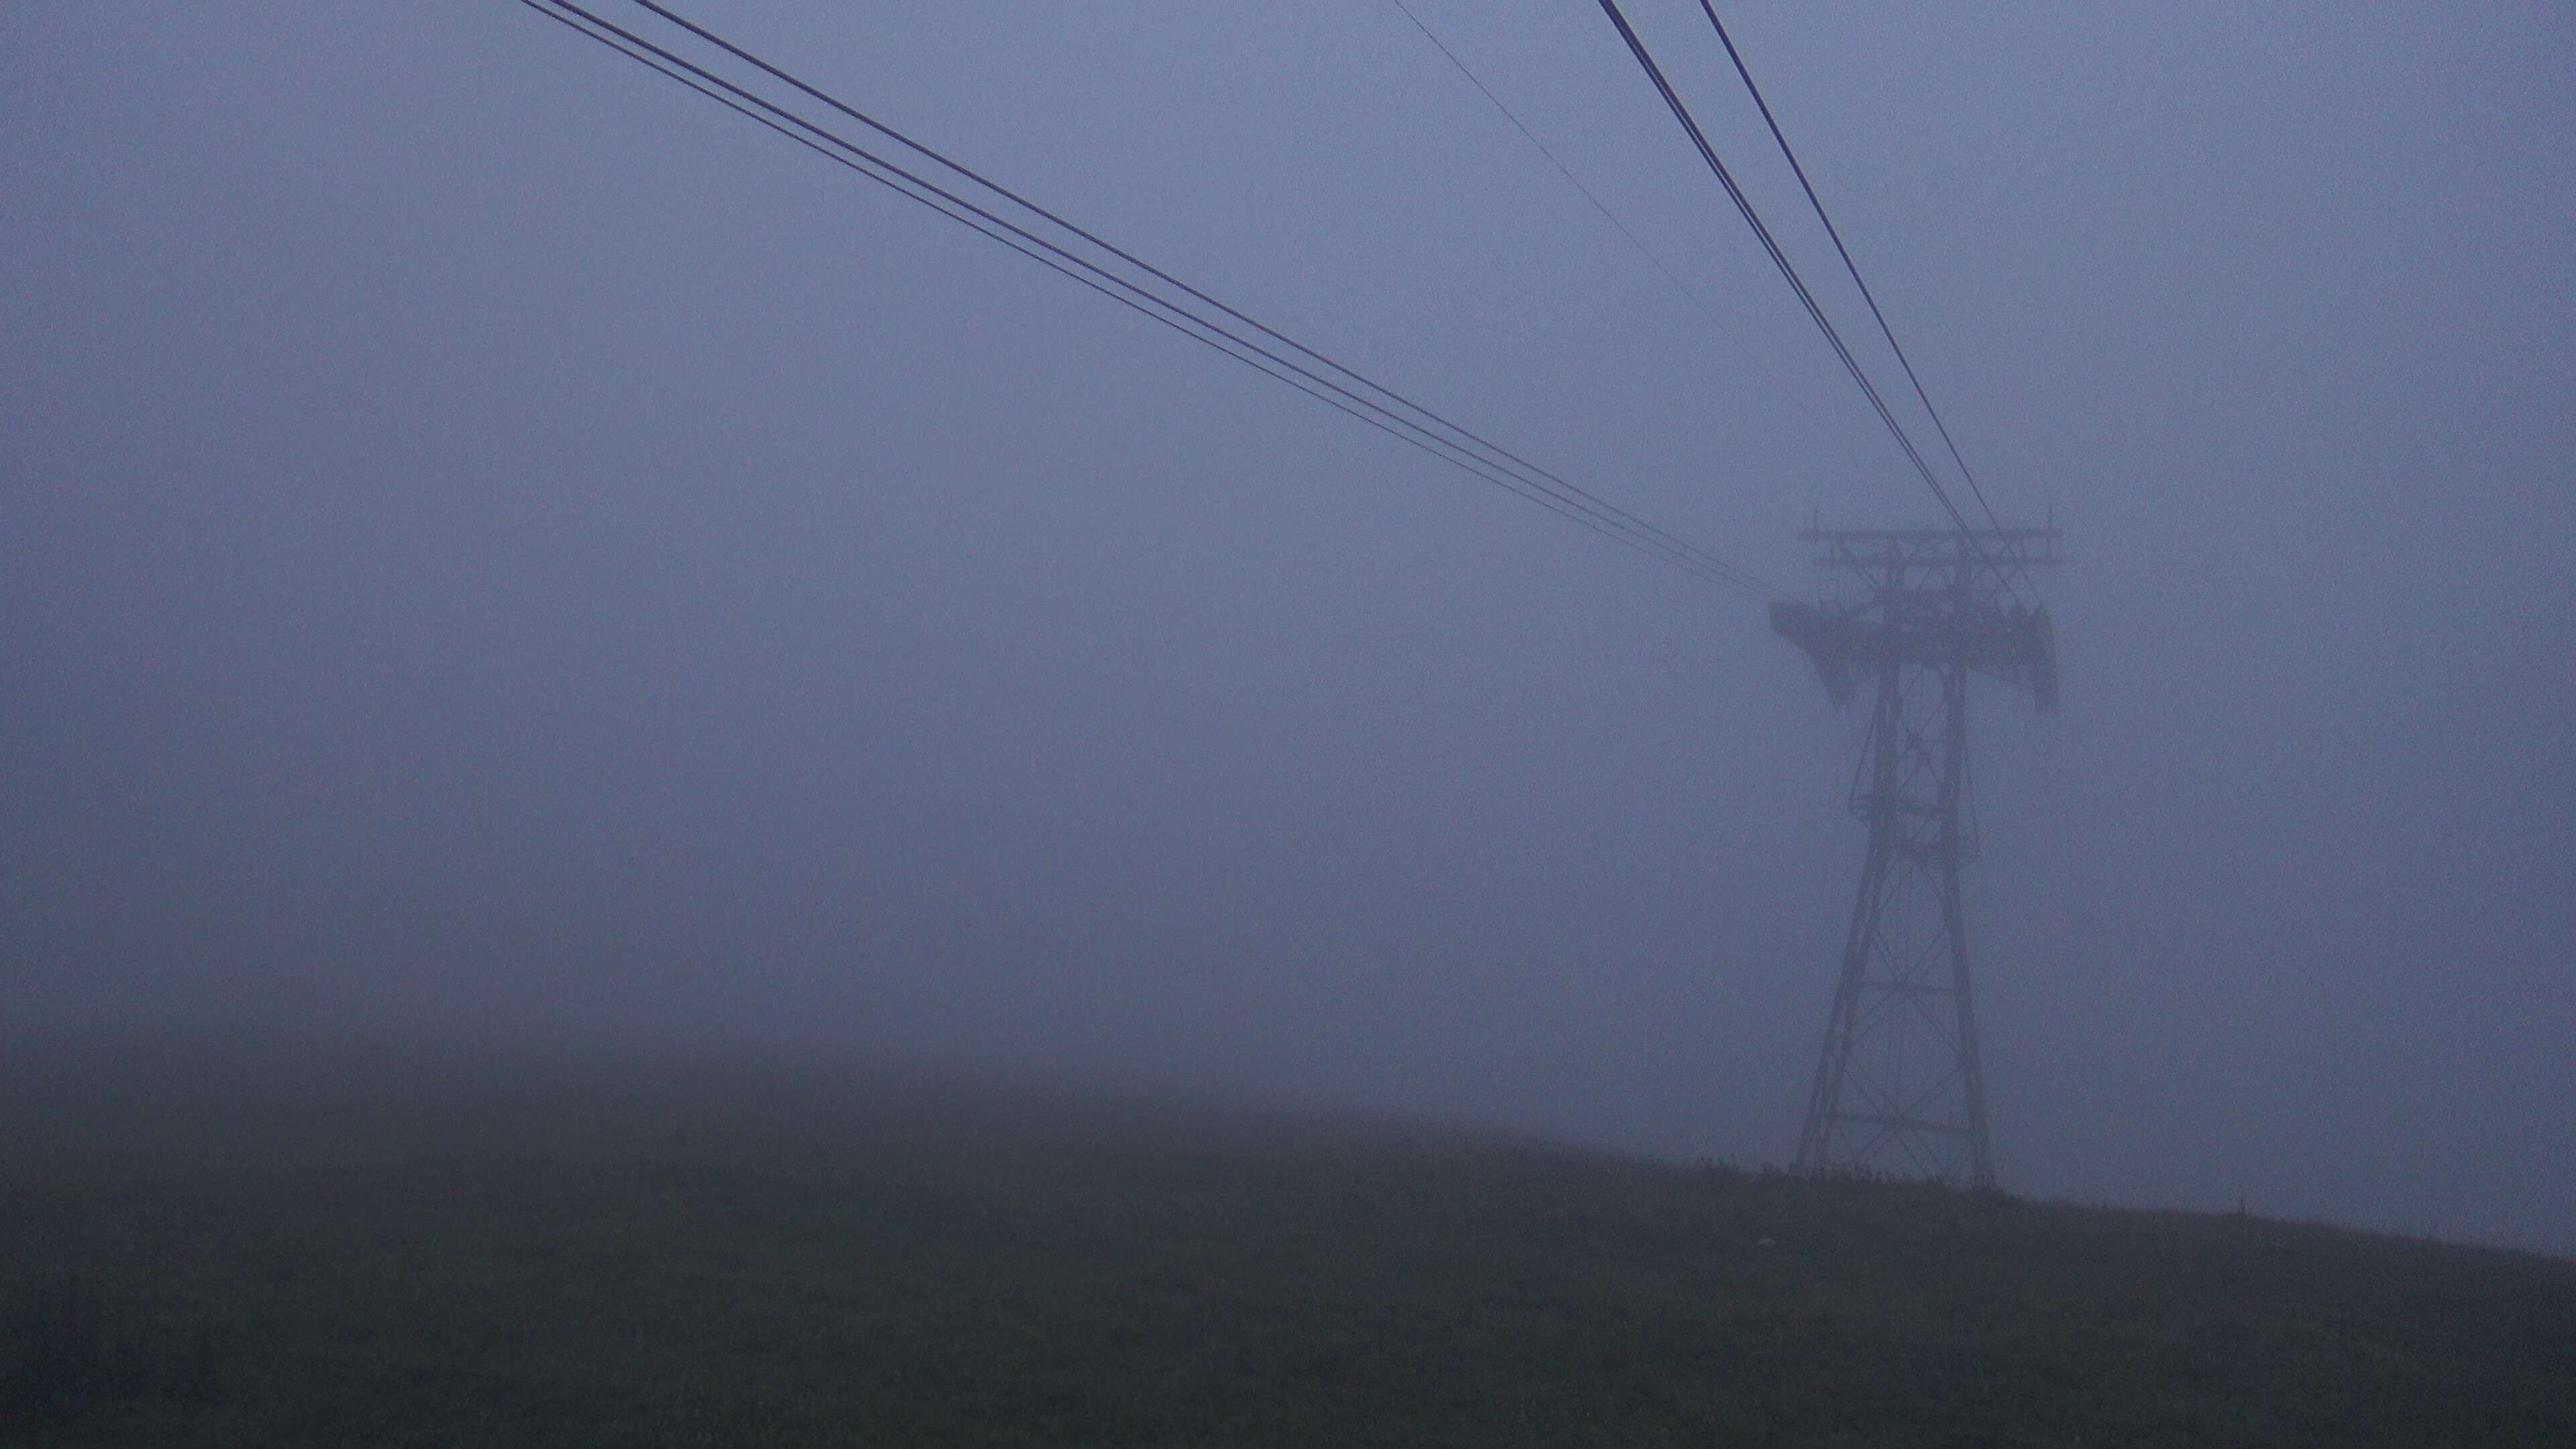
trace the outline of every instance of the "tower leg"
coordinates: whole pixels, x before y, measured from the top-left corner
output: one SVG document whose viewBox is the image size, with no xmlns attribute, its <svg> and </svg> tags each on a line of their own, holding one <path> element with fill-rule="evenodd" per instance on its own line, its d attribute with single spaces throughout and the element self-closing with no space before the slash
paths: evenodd
<svg viewBox="0 0 2576 1449">
<path fill-rule="evenodd" d="M 1948 940 L 1962 1114 L 1967 1154 L 1966 1175 L 1969 1186 L 1989 1189 L 1995 1182 L 1971 987 L 1971 972 L 1962 901 L 1961 868 L 1972 845 L 1965 827 L 1968 768 L 1966 753 L 1966 662 L 1955 660 L 1945 680 L 1946 758 L 1942 784 L 1943 842 L 1941 896 L 1944 934 Z"/>
<path fill-rule="evenodd" d="M 1823 1047 L 1801 1128 L 1795 1164 L 1799 1171 L 1890 1173 L 1985 1187 L 1994 1181 L 1961 901 L 1961 867 L 1975 849 L 1968 826 L 1965 734 L 1966 660 L 1887 664 L 1880 667 L 1863 785 L 1855 790 L 1852 809 L 1869 824 L 1870 840 Z"/>
<path fill-rule="evenodd" d="M 1870 851 L 1853 909 L 1839 981 L 1800 1134 L 1794 1169 L 1805 1174 L 1822 1171 L 1832 1165 L 1837 1104 L 1842 1096 L 1856 1030 L 1858 1012 L 1891 853 L 1886 842 L 1874 828 Z"/>
</svg>

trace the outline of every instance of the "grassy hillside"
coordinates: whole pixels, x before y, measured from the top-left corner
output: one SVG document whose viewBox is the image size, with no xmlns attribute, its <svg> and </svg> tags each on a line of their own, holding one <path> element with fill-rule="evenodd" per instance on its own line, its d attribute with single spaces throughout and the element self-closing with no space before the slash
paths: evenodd
<svg viewBox="0 0 2576 1449">
<path fill-rule="evenodd" d="M 2259 1221 L 2099 1211 L 1911 1188 L 1664 1167 L 1406 1131 L 853 1088 L 636 1086 L 593 1080 L 377 1095 L 196 1087 L 30 1097 L 0 1160 L 0 1301 L 11 1313 L 0 1442 L 205 1445 L 1240 1444 L 2576 1444 L 2576 1263 Z"/>
</svg>

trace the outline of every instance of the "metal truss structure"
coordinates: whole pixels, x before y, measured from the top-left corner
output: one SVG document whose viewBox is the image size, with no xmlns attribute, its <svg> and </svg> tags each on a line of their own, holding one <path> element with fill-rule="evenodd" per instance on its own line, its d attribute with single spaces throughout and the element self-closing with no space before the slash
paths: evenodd
<svg viewBox="0 0 2576 1449">
<path fill-rule="evenodd" d="M 2051 529 L 1809 531 L 1800 537 L 1820 546 L 1818 564 L 1859 582 L 1850 602 L 1772 604 L 1771 626 L 1809 655 L 1836 707 L 1851 704 L 1868 685 L 1872 700 L 1867 743 L 1849 806 L 1869 827 L 1869 843 L 1825 1039 L 1794 1160 L 1799 1171 L 1886 1173 L 1983 1187 L 1994 1180 L 1960 887 L 1960 868 L 1977 854 L 1966 733 L 1969 676 L 1980 673 L 2028 691 L 2043 711 L 2057 705 L 2057 658 L 2048 611 L 2019 601 L 2030 570 L 2058 563 Z"/>
</svg>

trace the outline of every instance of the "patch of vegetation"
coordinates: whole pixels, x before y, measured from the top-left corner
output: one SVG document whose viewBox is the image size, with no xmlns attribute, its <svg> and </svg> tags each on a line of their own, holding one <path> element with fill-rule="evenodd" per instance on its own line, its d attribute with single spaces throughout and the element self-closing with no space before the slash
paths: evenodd
<svg viewBox="0 0 2576 1449">
<path fill-rule="evenodd" d="M 0 1414 L 23 1423 L 87 1423 L 115 1407 L 156 1400 L 187 1406 L 210 1404 L 220 1393 L 218 1338 L 212 1322 L 199 1318 L 181 1323 L 114 1312 L 88 1278 L 71 1276 L 27 1289 L 21 1313 L 9 1327 L 5 1359 L 0 1359 Z"/>
<path fill-rule="evenodd" d="M 1667 1167 L 1453 1137 L 935 1102 L 561 1092 L 336 1111 L 240 1107 L 269 1131 L 171 1130 L 194 1150 L 134 1147 L 0 1157 L 0 1290 L 22 1313 L 0 1442 L 202 1445 L 1447 1444 L 2576 1444 L 2576 1263 L 2246 1219 L 2089 1210 L 1912 1186 Z"/>
</svg>

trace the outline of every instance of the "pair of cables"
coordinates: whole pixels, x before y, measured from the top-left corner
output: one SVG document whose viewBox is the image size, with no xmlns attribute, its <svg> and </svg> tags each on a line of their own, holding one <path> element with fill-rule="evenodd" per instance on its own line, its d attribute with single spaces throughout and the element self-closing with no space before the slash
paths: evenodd
<svg viewBox="0 0 2576 1449">
<path fill-rule="evenodd" d="M 1758 577 L 1279 330 L 1012 190 L 655 0 L 518 0 L 522 5 L 673 81 L 1170 329 L 1474 476 L 1625 546 L 1704 578 L 1772 598 L 1786 595 Z"/>
<path fill-rule="evenodd" d="M 1967 517 L 1879 391 L 1772 232 L 1761 217 L 1616 0 L 1599 0 L 1600 6 L 1757 239 L 1917 473 L 1944 508 L 1979 559 L 1993 565 Z M 1742 57 L 1709 0 L 1697 3 L 1717 36 L 1876 323 L 1988 522 L 2000 531 L 1999 519 L 1923 384 Z M 1997 571 L 2009 588 L 2010 577 Z"/>
</svg>

